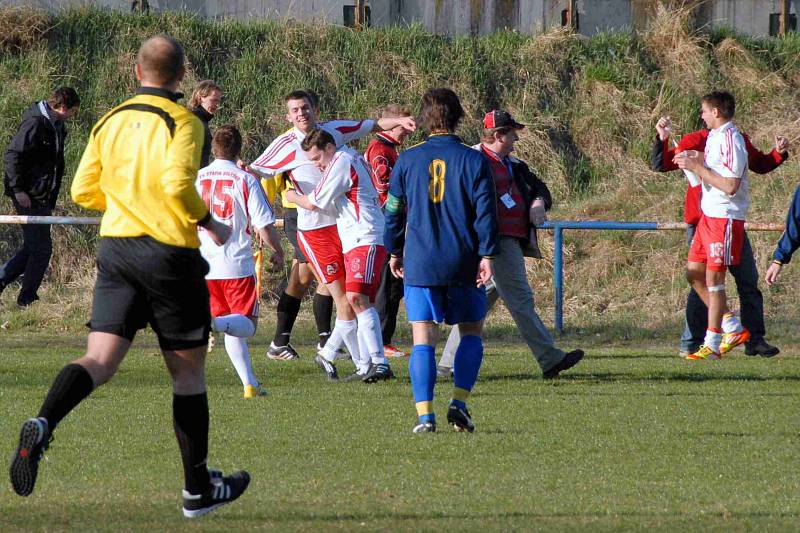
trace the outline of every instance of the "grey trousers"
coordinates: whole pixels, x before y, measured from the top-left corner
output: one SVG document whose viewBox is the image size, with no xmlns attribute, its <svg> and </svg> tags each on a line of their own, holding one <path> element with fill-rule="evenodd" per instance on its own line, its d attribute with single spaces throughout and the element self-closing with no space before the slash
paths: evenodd
<svg viewBox="0 0 800 533">
<path fill-rule="evenodd" d="M 488 292 L 488 310 L 492 308 L 499 298 L 503 300 L 520 332 L 544 373 L 561 362 L 565 355 L 563 351 L 555 347 L 553 337 L 544 325 L 535 310 L 533 292 L 528 282 L 525 267 L 525 262 L 520 243 L 516 238 L 500 236 L 500 252 L 494 259 L 494 276 L 495 288 Z M 451 369 L 460 340 L 458 325 L 454 325 L 451 331 L 438 365 Z"/>
</svg>

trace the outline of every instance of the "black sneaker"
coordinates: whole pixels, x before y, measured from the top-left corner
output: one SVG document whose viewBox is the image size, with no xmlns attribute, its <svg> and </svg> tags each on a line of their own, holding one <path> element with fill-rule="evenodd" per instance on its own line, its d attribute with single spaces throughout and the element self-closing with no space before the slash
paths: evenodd
<svg viewBox="0 0 800 533">
<path fill-rule="evenodd" d="M 272 341 L 267 351 L 267 358 L 275 360 L 282 360 L 286 361 L 299 359 L 300 357 L 294 348 L 289 344 L 282 346 L 276 346 Z"/>
<path fill-rule="evenodd" d="M 43 418 L 30 418 L 23 423 L 20 433 L 19 444 L 10 464 L 10 479 L 15 492 L 21 496 L 29 496 L 32 492 L 37 478 L 38 464 L 44 452 L 49 447 L 50 435 L 47 421 Z"/>
<path fill-rule="evenodd" d="M 375 382 L 388 380 L 394 378 L 394 375 L 389 365 L 381 363 L 382 364 L 371 364 L 367 373 L 362 378 L 363 383 L 375 383 Z"/>
<path fill-rule="evenodd" d="M 461 408 L 453 404 L 451 404 L 448 409 L 447 418 L 448 423 L 452 425 L 456 431 L 465 432 L 473 432 L 475 428 L 469 412 L 466 408 Z"/>
<path fill-rule="evenodd" d="M 432 422 L 426 422 L 424 423 L 420 423 L 415 426 L 412 430 L 413 433 L 435 433 L 437 430 L 436 424 Z"/>
<path fill-rule="evenodd" d="M 235 500 L 246 490 L 250 482 L 250 475 L 245 471 L 238 471 L 226 477 L 223 477 L 219 483 L 213 482 L 205 493 L 194 495 L 183 489 L 183 513 L 186 518 L 193 518 L 201 516 Z"/>
<path fill-rule="evenodd" d="M 560 363 L 559 363 L 554 367 L 547 371 L 543 375 L 544 379 L 553 379 L 559 376 L 560 372 L 570 369 L 581 361 L 584 356 L 584 352 L 579 349 L 567 353 Z"/>
<path fill-rule="evenodd" d="M 357 372 L 353 372 L 353 373 L 348 375 L 343 378 L 340 379 L 340 382 L 346 383 L 350 382 L 354 382 L 358 381 L 359 382 L 363 381 L 364 376 L 365 377 L 366 373 L 362 374 Z"/>
<path fill-rule="evenodd" d="M 323 357 L 321 355 L 317 355 L 314 360 L 317 365 L 321 367 L 326 374 L 329 381 L 339 381 L 337 370 L 334 364 L 328 361 Z"/>
<path fill-rule="evenodd" d="M 756 341 L 752 341 L 745 344 L 745 355 L 751 356 L 772 357 L 781 353 L 778 347 L 768 344 L 763 338 Z"/>
</svg>

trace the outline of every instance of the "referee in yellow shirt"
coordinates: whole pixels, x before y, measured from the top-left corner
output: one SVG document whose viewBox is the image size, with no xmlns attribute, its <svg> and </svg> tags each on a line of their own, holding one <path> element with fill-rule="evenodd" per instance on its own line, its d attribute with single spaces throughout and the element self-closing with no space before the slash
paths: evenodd
<svg viewBox="0 0 800 533">
<path fill-rule="evenodd" d="M 209 421 L 204 362 L 210 326 L 209 296 L 204 278 L 209 269 L 199 252 L 198 225 L 218 244 L 224 244 L 231 230 L 213 218 L 194 187 L 204 141 L 203 126 L 193 114 L 176 102 L 182 95 L 176 92 L 185 73 L 183 50 L 179 42 L 164 34 L 145 40 L 138 53 L 134 72 L 141 85 L 135 96 L 107 113 L 94 127 L 72 184 L 71 197 L 81 206 L 103 212 L 97 256 L 97 274 L 86 354 L 63 368 L 54 381 L 37 417 L 25 420 L 9 472 L 15 492 L 26 497 L 34 489 L 39 461 L 57 424 L 95 388 L 107 382 L 116 373 L 137 331 L 149 323 L 156 334 L 173 383 L 173 420 L 184 468 L 183 514 L 188 517 L 199 516 L 239 497 L 246 490 L 251 477 L 244 470 L 225 477 L 218 471 L 209 472 L 206 466 Z"/>
</svg>

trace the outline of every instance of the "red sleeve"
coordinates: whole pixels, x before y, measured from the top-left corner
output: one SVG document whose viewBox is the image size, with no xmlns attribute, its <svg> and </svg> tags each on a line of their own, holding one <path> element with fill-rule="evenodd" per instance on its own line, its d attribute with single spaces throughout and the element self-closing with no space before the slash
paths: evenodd
<svg viewBox="0 0 800 533">
<path fill-rule="evenodd" d="M 767 153 L 762 152 L 753 145 L 748 135 L 743 134 L 745 145 L 748 155 L 748 163 L 749 169 L 758 174 L 765 174 L 772 171 L 782 164 L 785 160 L 784 154 L 780 153 L 773 149 L 771 152 Z"/>
<path fill-rule="evenodd" d="M 664 143 L 664 154 L 663 167 L 664 171 L 678 170 L 678 166 L 673 163 L 674 156 L 683 151 L 691 150 L 704 151 L 705 146 L 708 135 L 708 130 L 700 130 L 684 135 L 678 143 L 678 147 L 670 148 L 668 141 Z"/>
<path fill-rule="evenodd" d="M 397 158 L 397 152 L 391 147 L 374 138 L 370 143 L 365 153 L 365 157 L 372 171 L 373 183 L 382 201 L 388 192 L 391 172 Z"/>
</svg>

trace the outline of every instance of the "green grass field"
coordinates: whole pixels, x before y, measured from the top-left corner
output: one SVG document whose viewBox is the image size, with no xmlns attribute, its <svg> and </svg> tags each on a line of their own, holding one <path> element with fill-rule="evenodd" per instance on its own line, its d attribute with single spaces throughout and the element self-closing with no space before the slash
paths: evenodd
<svg viewBox="0 0 800 533">
<path fill-rule="evenodd" d="M 436 402 L 441 431 L 434 435 L 411 435 L 415 415 L 405 360 L 393 363 L 399 380 L 381 385 L 328 384 L 311 360 L 309 345 L 302 346 L 304 359 L 291 363 L 267 361 L 263 354 L 268 324 L 263 325 L 254 350 L 256 371 L 267 382 L 269 397 L 243 401 L 239 381 L 220 347 L 209 356 L 208 384 L 211 410 L 210 464 L 226 469 L 247 468 L 254 477 L 250 488 L 238 502 L 191 523 L 180 516 L 181 469 L 171 424 L 169 383 L 152 335 L 141 335 L 119 374 L 64 420 L 41 466 L 36 492 L 26 500 L 15 496 L 6 480 L 0 493 L 0 530 L 165 530 L 169 529 L 386 530 L 718 530 L 796 530 L 800 518 L 798 441 L 800 360 L 796 346 L 782 346 L 787 354 L 771 360 L 745 357 L 740 348 L 726 361 L 688 364 L 675 356 L 673 346 L 657 341 L 634 346 L 585 346 L 585 338 L 566 337 L 564 347 L 583 343 L 589 354 L 585 362 L 557 382 L 544 382 L 531 356 L 497 327 L 501 340 L 490 340 L 480 379 L 470 405 L 478 428 L 473 435 L 457 434 L 442 424 L 451 382 L 439 383 Z M 83 349 L 83 335 L 40 337 L 7 334 L 0 338 L 0 449 L 8 457 L 15 448 L 19 424 L 36 411 L 57 369 Z"/>
</svg>

